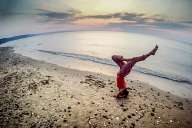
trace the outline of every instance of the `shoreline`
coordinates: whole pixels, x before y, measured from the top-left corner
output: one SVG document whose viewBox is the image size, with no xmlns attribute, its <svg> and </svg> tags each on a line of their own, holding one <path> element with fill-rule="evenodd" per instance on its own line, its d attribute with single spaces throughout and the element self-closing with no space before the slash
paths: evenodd
<svg viewBox="0 0 192 128">
<path fill-rule="evenodd" d="M 115 86 L 115 82 L 113 77 L 101 74 L 94 73 L 69 69 L 52 64 L 22 56 L 13 52 L 13 49 L 9 47 L 0 47 L 0 71 L 1 99 L 0 101 L 1 105 L 0 109 L 1 117 L 0 116 L 1 127 L 80 127 L 84 128 L 89 127 L 134 127 L 138 128 L 143 127 L 151 128 L 156 127 L 162 128 L 167 127 L 181 127 L 185 128 L 192 127 L 192 100 L 183 98 L 170 94 L 169 92 L 165 92 L 147 84 L 139 81 L 128 80 L 129 90 L 129 95 L 127 99 L 116 99 L 112 96 L 118 92 Z"/>
<path fill-rule="evenodd" d="M 45 53 L 39 52 L 35 50 L 33 50 L 22 48 L 20 49 L 14 48 L 16 54 L 19 54 L 25 56 L 29 58 L 33 58 L 34 60 L 38 60 L 53 64 L 55 64 L 62 67 L 73 69 L 80 71 L 97 72 L 101 73 L 106 75 L 115 77 L 114 74 L 116 74 L 118 68 L 117 68 L 115 64 L 114 65 L 108 61 L 102 63 L 96 62 L 98 60 L 102 58 L 96 58 L 95 57 L 96 61 L 94 61 L 94 57 L 91 59 L 84 59 L 87 57 L 82 54 L 64 53 L 62 54 L 67 54 L 66 56 L 64 55 Z M 133 67 L 132 73 L 128 75 L 127 79 L 138 80 L 149 84 L 161 90 L 169 92 L 180 97 L 192 99 L 192 93 L 191 95 L 192 86 L 191 84 L 184 82 L 178 82 L 184 80 L 183 78 L 174 78 L 173 75 L 163 74 L 159 76 L 159 73 L 151 74 L 146 74 L 144 70 L 144 73 L 142 68 L 140 72 L 139 70 L 140 66 L 138 68 L 137 64 L 134 69 Z M 162 77 L 164 76 L 168 76 L 166 78 Z M 83 55 L 83 59 L 81 58 Z"/>
</svg>

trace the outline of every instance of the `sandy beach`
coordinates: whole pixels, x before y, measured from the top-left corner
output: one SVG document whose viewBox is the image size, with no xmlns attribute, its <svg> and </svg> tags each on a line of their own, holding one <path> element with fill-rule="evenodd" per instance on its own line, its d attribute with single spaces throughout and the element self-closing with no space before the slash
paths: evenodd
<svg viewBox="0 0 192 128">
<path fill-rule="evenodd" d="M 125 99 L 117 99 L 112 96 L 118 92 L 118 91 L 115 85 L 115 77 L 107 76 L 103 74 L 87 72 L 64 68 L 59 66 L 41 61 L 34 60 L 14 53 L 13 49 L 9 47 L 0 48 L 0 127 L 5 128 L 12 128 L 17 127 L 22 128 L 26 127 L 39 128 L 39 127 L 46 128 L 52 127 L 57 128 L 63 127 L 70 128 L 101 128 L 105 127 L 112 128 L 188 128 L 192 127 L 192 100 L 181 98 L 171 94 L 170 92 L 165 92 L 153 87 L 148 84 L 138 80 L 134 81 L 129 79 L 127 80 L 129 87 L 129 96 Z"/>
</svg>

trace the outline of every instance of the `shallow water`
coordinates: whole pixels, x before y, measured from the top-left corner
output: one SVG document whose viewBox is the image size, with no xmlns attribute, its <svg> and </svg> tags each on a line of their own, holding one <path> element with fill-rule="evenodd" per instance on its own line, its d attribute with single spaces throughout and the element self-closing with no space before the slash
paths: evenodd
<svg viewBox="0 0 192 128">
<path fill-rule="evenodd" d="M 150 57 L 145 61 L 137 63 L 132 73 L 128 77 L 128 79 L 138 79 L 151 84 L 159 88 L 179 95 L 185 97 L 192 97 L 190 93 L 192 89 L 192 45 L 178 42 L 176 41 L 164 39 L 152 36 L 123 32 L 95 31 L 83 31 L 79 32 L 68 32 L 51 34 L 31 37 L 19 40 L 12 41 L 2 45 L 3 46 L 14 46 L 17 53 L 21 53 L 23 55 L 29 56 L 36 59 L 42 60 L 61 65 L 66 67 L 89 71 L 102 73 L 114 76 L 118 69 L 115 65 L 111 60 L 111 55 L 115 54 L 119 54 L 125 57 L 132 57 L 140 55 L 146 53 L 150 50 L 157 44 L 159 45 L 159 49 L 156 55 Z"/>
</svg>

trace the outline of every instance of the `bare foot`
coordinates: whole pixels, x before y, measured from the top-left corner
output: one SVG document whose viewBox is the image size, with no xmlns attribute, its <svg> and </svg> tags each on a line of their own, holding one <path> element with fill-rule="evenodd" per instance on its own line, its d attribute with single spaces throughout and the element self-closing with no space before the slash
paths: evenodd
<svg viewBox="0 0 192 128">
<path fill-rule="evenodd" d="M 151 51 L 151 55 L 155 55 L 155 54 L 158 49 L 158 45 L 156 45 L 154 49 Z"/>
</svg>

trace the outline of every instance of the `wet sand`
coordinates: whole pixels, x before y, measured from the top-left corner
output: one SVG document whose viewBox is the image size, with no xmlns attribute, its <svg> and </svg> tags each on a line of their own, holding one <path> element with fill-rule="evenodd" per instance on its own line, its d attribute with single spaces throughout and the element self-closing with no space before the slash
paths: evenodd
<svg viewBox="0 0 192 128">
<path fill-rule="evenodd" d="M 117 99 L 112 96 L 118 92 L 115 86 L 115 78 L 98 73 L 85 72 L 66 68 L 40 61 L 35 60 L 13 53 L 12 48 L 0 48 L 0 126 L 1 128 L 8 127 L 12 128 L 17 127 L 31 127 L 35 128 L 44 127 L 85 128 L 104 128 L 102 127 L 114 128 L 188 128 L 192 127 L 192 100 L 181 98 L 166 92 L 160 90 L 140 81 L 127 80 L 129 87 L 129 96 L 125 99 Z"/>
</svg>

